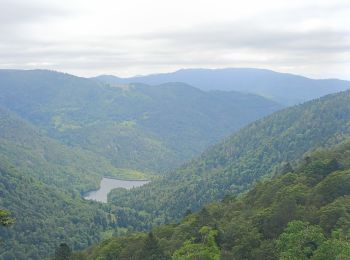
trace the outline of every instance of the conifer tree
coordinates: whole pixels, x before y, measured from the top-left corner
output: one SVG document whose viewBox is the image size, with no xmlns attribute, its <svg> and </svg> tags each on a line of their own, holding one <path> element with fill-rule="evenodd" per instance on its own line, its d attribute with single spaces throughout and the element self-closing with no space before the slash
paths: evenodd
<svg viewBox="0 0 350 260">
<path fill-rule="evenodd" d="M 56 250 L 54 260 L 71 260 L 72 258 L 72 251 L 69 246 L 65 243 L 61 243 L 57 249 Z"/>
</svg>

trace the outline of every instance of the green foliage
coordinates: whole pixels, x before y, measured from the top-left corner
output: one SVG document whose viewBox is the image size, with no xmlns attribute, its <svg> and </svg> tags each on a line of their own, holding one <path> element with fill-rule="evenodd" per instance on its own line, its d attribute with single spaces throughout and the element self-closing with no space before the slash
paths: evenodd
<svg viewBox="0 0 350 260">
<path fill-rule="evenodd" d="M 330 147 L 343 141 L 350 133 L 350 91 L 333 95 L 285 110 L 252 124 L 208 150 L 200 157 L 187 163 L 176 171 L 163 176 L 150 184 L 132 191 L 116 190 L 110 194 L 111 204 L 103 205 L 82 200 L 80 194 L 90 188 L 95 188 L 103 175 L 143 178 L 143 173 L 166 170 L 183 162 L 223 136 L 256 119 L 279 108 L 276 104 L 259 97 L 234 93 L 205 92 L 177 83 L 153 87 L 137 84 L 124 87 L 109 86 L 89 80 L 47 71 L 0 71 L 0 104 L 23 118 L 0 109 L 0 207 L 8 209 L 17 221 L 11 228 L 0 227 L 0 234 L 4 239 L 4 246 L 0 248 L 0 259 L 41 259 L 53 255 L 58 244 L 65 243 L 74 250 L 83 249 L 114 232 L 115 236 L 85 252 L 72 254 L 78 259 L 164 259 L 172 258 L 243 259 L 273 259 L 295 257 L 296 248 L 302 249 L 302 257 L 326 257 L 328 248 L 333 247 L 335 256 L 344 257 L 348 252 L 347 235 L 330 236 L 335 230 L 341 234 L 348 234 L 350 223 L 350 144 L 346 143 L 330 151 L 318 151 L 301 159 L 304 154 L 320 147 Z M 130 235 L 127 230 L 140 231 L 185 217 L 181 223 L 157 227 L 150 234 L 138 233 Z M 316 247 L 300 244 L 300 235 L 316 243 Z M 197 213 L 188 214 L 189 210 L 196 213 L 206 203 L 223 198 L 221 203 L 209 204 Z M 303 233 L 296 222 L 311 229 L 310 233 Z M 244 193 L 255 184 L 255 188 L 237 198 L 230 195 Z M 273 180 L 261 181 L 275 175 Z"/>
<path fill-rule="evenodd" d="M 14 223 L 14 219 L 10 217 L 10 213 L 8 211 L 1 209 L 0 210 L 0 225 L 4 226 L 8 226 Z"/>
<path fill-rule="evenodd" d="M 194 243 L 193 239 L 185 241 L 182 247 L 175 251 L 173 258 L 175 260 L 200 259 L 203 260 L 220 260 L 220 251 L 216 243 L 215 238 L 218 232 L 207 226 L 203 226 L 199 231 L 201 238 L 201 243 Z"/>
<path fill-rule="evenodd" d="M 60 243 L 64 242 L 75 250 L 79 250 L 99 241 L 103 231 L 113 228 L 116 224 L 114 217 L 114 213 L 115 209 L 110 207 L 93 202 L 86 202 L 79 197 L 73 198 L 70 194 L 51 186 L 50 187 L 29 176 L 17 172 L 13 166 L 4 160 L 0 158 L 0 208 L 5 208 L 11 212 L 11 217 L 17 221 L 9 227 L 0 227 L 1 246 L 0 247 L 0 259 L 43 259 L 54 255 L 54 250 Z M 9 223 L 8 215 L 2 214 L 1 219 L 5 218 L 5 223 Z"/>
<path fill-rule="evenodd" d="M 305 222 L 299 221 L 291 221 L 288 225 L 284 231 L 279 237 L 277 241 L 277 247 L 280 253 L 280 259 L 285 260 L 289 259 L 302 260 L 311 258 L 320 245 L 324 242 L 325 238 L 321 228 L 317 226 L 312 226 Z"/>
<path fill-rule="evenodd" d="M 67 144 L 88 150 L 105 158 L 118 168 L 138 170 L 142 172 L 162 172 L 180 165 L 212 144 L 236 130 L 249 123 L 281 108 L 280 105 L 263 97 L 235 92 L 224 92 L 216 91 L 204 92 L 183 83 L 170 83 L 157 86 L 149 86 L 141 84 L 118 86 L 99 83 L 94 80 L 81 78 L 66 74 L 40 70 L 30 71 L 0 70 L 0 105 L 9 109 L 47 132 L 51 136 Z"/>
<path fill-rule="evenodd" d="M 166 259 L 166 257 L 163 252 L 160 248 L 157 240 L 154 236 L 152 232 L 150 232 L 145 240 L 144 244 L 140 253 L 140 255 L 139 257 L 146 260 L 162 260 Z"/>
<path fill-rule="evenodd" d="M 315 259 L 319 260 L 338 259 L 348 259 L 350 247 L 349 241 L 350 233 L 350 189 L 346 187 L 350 184 L 350 140 L 331 149 L 325 150 L 320 150 L 308 155 L 307 159 L 294 166 L 293 172 L 278 174 L 271 180 L 262 181 L 257 184 L 248 192 L 240 196 L 225 197 L 221 202 L 207 205 L 197 213 L 189 214 L 178 224 L 160 226 L 152 230 L 152 234 L 157 238 L 159 249 L 167 256 L 171 256 L 175 259 L 252 259 L 270 260 L 285 259 Z M 134 241 L 136 237 L 142 241 L 146 240 L 146 233 L 109 239 L 100 245 L 84 252 L 87 259 L 99 259 L 98 257 L 107 255 L 110 249 L 111 253 L 116 248 L 122 248 L 126 259 L 144 259 L 134 254 Z M 103 256 L 100 259 L 109 259 Z M 145 243 L 138 241 L 139 244 Z"/>
<path fill-rule="evenodd" d="M 348 241 L 341 240 L 337 239 L 331 239 L 326 241 L 325 241 L 316 251 L 312 259 L 317 260 L 341 260 L 350 259 L 350 242 Z"/>
<path fill-rule="evenodd" d="M 108 206 L 82 200 L 81 193 L 88 190 L 97 188 L 101 177 L 108 176 L 130 178 L 145 178 L 142 173 L 126 169 L 118 169 L 105 159 L 90 152 L 64 145 L 53 139 L 45 136 L 42 132 L 9 111 L 0 108 L 0 207 L 12 211 L 11 219 L 2 210 L 0 216 L 4 224 L 10 224 L 10 220 L 14 217 L 17 221 L 8 229 L 0 228 L 0 235 L 4 237 L 4 246 L 0 248 L 0 258 L 19 259 L 39 259 L 52 255 L 55 249 L 61 242 L 65 242 L 75 250 L 84 248 L 98 241 L 108 233 L 112 235 L 115 225 L 129 228 L 132 223 L 145 223 L 143 214 L 131 210 Z M 150 228 L 146 225 L 138 224 L 133 230 Z"/>
<path fill-rule="evenodd" d="M 324 236 L 322 230 L 319 226 L 309 225 L 309 223 L 298 221 L 292 221 L 280 236 L 277 242 L 277 245 L 280 251 L 280 259 L 293 259 L 297 260 L 302 259 L 325 260 L 341 260 L 350 258 L 350 242 L 348 236 L 340 236 L 345 230 L 334 230 L 332 236 L 327 241 Z"/>
<path fill-rule="evenodd" d="M 54 258 L 52 259 L 55 260 L 71 260 L 72 258 L 72 251 L 70 247 L 65 243 L 61 243 L 57 249 L 56 249 Z"/>
<path fill-rule="evenodd" d="M 179 220 L 184 216 L 187 209 L 194 211 L 199 209 L 206 204 L 223 198 L 228 195 L 243 193 L 259 180 L 283 173 L 290 172 L 289 178 L 293 178 L 292 168 L 302 160 L 304 154 L 322 147 L 330 147 L 340 143 L 350 136 L 350 90 L 342 93 L 327 96 L 307 103 L 283 110 L 254 123 L 209 149 L 196 159 L 189 162 L 166 177 L 162 178 L 131 192 L 124 192 L 111 197 L 113 204 L 147 212 L 152 216 L 154 224 L 164 223 L 170 220 Z M 334 160 L 335 154 L 326 160 L 321 160 L 306 166 L 305 170 L 308 174 L 309 181 L 317 182 L 330 172 L 339 168 L 339 164 L 345 164 L 340 157 Z M 341 186 L 333 187 L 341 193 L 348 189 L 346 182 L 341 182 L 340 179 L 347 179 L 346 174 L 340 173 L 330 177 Z M 284 211 L 285 219 L 279 221 L 288 222 L 289 214 L 298 214 L 297 202 L 296 207 L 288 209 L 280 207 L 280 211 Z M 299 199 L 296 192 L 289 191 L 291 197 L 285 199 L 292 203 Z M 323 187 L 321 183 L 319 196 L 327 196 L 328 187 L 322 192 Z M 275 223 L 273 214 L 266 225 L 272 227 Z M 303 192 L 308 188 L 299 186 L 298 191 Z M 266 202 L 271 197 L 266 195 Z M 312 183 L 302 183 L 306 186 Z M 283 213 L 272 212 L 277 215 Z M 313 173 L 318 177 L 314 178 Z M 263 214 L 270 214 L 268 211 Z"/>
<path fill-rule="evenodd" d="M 126 177 L 129 176 L 129 172 L 118 169 L 105 159 L 90 152 L 64 145 L 53 139 L 46 136 L 37 129 L 17 116 L 10 112 L 0 108 L 0 158 L 11 162 L 16 168 L 20 172 L 24 175 L 33 177 L 48 185 L 78 194 L 98 187 L 100 179 L 105 175 Z M 136 173 L 130 173 L 131 177 L 145 177 L 140 174 Z"/>
</svg>

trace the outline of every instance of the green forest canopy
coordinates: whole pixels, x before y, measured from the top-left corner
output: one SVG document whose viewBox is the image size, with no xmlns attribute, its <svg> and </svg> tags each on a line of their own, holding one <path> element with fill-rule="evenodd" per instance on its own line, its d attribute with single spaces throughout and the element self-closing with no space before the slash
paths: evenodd
<svg viewBox="0 0 350 260">
<path fill-rule="evenodd" d="M 131 192 L 116 190 L 110 194 L 111 203 L 144 212 L 149 215 L 150 222 L 154 224 L 163 223 L 173 219 L 181 219 L 188 208 L 193 211 L 198 210 L 206 204 L 224 197 L 230 194 L 238 194 L 247 190 L 258 180 L 270 177 L 273 173 L 284 167 L 289 162 L 293 164 L 301 158 L 305 153 L 320 147 L 329 147 L 339 143 L 350 135 L 350 90 L 338 94 L 334 94 L 281 111 L 251 124 L 220 143 L 209 149 L 200 156 L 181 167 L 168 176 L 136 189 Z"/>
<path fill-rule="evenodd" d="M 112 238 L 82 253 L 76 253 L 82 259 L 221 259 L 317 259 L 321 260 L 336 259 L 350 259 L 350 140 L 333 149 L 327 150 L 319 150 L 307 157 L 293 170 L 276 175 L 273 179 L 259 182 L 247 193 L 241 196 L 230 196 L 225 198 L 220 202 L 207 205 L 198 212 L 187 216 L 178 224 L 164 225 L 153 229 L 151 234 L 139 233 L 121 237 Z M 156 254 L 162 258 L 154 258 Z M 153 239 L 150 244 L 150 235 Z"/>
</svg>

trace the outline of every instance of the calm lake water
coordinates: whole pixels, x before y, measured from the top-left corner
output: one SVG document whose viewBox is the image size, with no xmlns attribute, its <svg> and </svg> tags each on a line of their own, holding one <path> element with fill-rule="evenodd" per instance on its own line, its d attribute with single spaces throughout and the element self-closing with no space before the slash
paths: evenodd
<svg viewBox="0 0 350 260">
<path fill-rule="evenodd" d="M 149 182 L 150 181 L 146 181 L 130 180 L 130 181 L 114 179 L 110 178 L 103 178 L 101 181 L 100 185 L 100 189 L 93 191 L 88 192 L 84 197 L 85 199 L 89 200 L 93 200 L 106 203 L 107 201 L 107 196 L 109 192 L 113 189 L 117 188 L 121 188 L 130 189 L 134 187 L 138 187 L 143 185 Z"/>
</svg>

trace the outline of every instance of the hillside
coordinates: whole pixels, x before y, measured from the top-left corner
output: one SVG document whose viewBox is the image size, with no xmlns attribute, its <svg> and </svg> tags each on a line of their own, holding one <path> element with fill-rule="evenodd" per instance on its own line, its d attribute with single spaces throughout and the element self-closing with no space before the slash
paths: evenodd
<svg viewBox="0 0 350 260">
<path fill-rule="evenodd" d="M 348 81 L 333 79 L 316 80 L 296 75 L 284 73 L 280 73 L 264 69 L 242 68 L 229 68 L 225 69 L 184 69 L 169 73 L 157 74 L 127 78 L 122 78 L 106 75 L 99 76 L 95 78 L 99 81 L 122 84 L 136 82 L 154 85 L 161 84 L 167 82 L 183 82 L 203 90 L 213 90 L 236 91 L 247 93 L 251 93 L 267 97 L 279 103 L 286 105 L 291 105 L 314 99 L 325 95 L 345 90 L 350 89 L 350 82 Z"/>
<path fill-rule="evenodd" d="M 191 211 L 197 211 L 209 203 L 226 198 L 223 203 L 207 206 L 197 214 L 191 215 L 181 224 L 162 227 L 154 230 L 154 235 L 139 234 L 110 240 L 87 252 L 88 257 L 105 257 L 105 254 L 149 254 L 143 243 L 155 246 L 158 259 L 172 255 L 180 259 L 189 250 L 205 250 L 212 258 L 221 254 L 228 258 L 249 252 L 247 259 L 254 259 L 254 254 L 269 254 L 271 260 L 283 251 L 277 252 L 280 234 L 291 220 L 307 221 L 311 223 L 291 223 L 291 229 L 319 226 L 324 230 L 316 234 L 332 243 L 329 233 L 335 230 L 334 225 L 326 229 L 316 215 L 307 215 L 306 208 L 300 219 L 294 211 L 280 220 L 275 218 L 286 201 L 280 203 L 278 199 L 258 205 L 253 204 L 260 201 L 260 193 L 268 192 L 271 198 L 277 194 L 269 190 L 268 182 L 259 185 L 241 198 L 230 198 L 235 194 L 245 193 L 259 181 L 296 169 L 293 184 L 310 186 L 297 192 L 311 191 L 301 200 L 315 212 L 331 201 L 323 202 L 318 192 L 327 192 L 317 188 L 325 180 L 337 170 L 348 173 L 347 159 L 349 143 L 334 150 L 305 156 L 305 162 L 300 165 L 303 155 L 321 147 L 330 147 L 340 143 L 350 136 L 350 91 L 334 94 L 265 116 L 280 108 L 278 104 L 256 95 L 216 91 L 205 92 L 182 83 L 169 83 L 158 86 L 140 84 L 116 85 L 97 83 L 91 80 L 60 73 L 44 71 L 0 71 L 3 81 L 0 87 L 0 123 L 0 209 L 9 210 L 17 222 L 11 227 L 0 229 L 5 245 L 0 250 L 0 258 L 41 259 L 53 254 L 55 248 L 63 241 L 75 250 L 79 250 L 112 235 L 126 234 L 130 231 L 149 230 L 156 225 L 178 221 Z M 154 171 L 163 171 L 180 164 L 223 136 L 236 131 L 233 135 L 207 150 L 200 156 L 144 186 L 130 191 L 118 189 L 109 194 L 109 203 L 104 205 L 82 200 L 80 194 L 88 189 L 96 187 L 100 178 L 105 175 L 128 177 L 133 176 L 139 177 Z M 319 170 L 331 168 L 322 178 L 314 177 L 305 181 L 304 169 L 313 168 L 315 157 L 323 158 Z M 248 242 L 235 248 L 234 239 L 224 231 L 240 228 L 251 237 L 241 237 Z M 251 205 L 243 214 L 235 212 L 238 222 L 226 226 L 225 222 L 223 212 L 231 212 L 231 206 L 240 211 L 246 210 L 241 204 Z M 335 186 L 337 191 L 343 191 L 342 187 Z M 263 118 L 242 128 L 245 124 Z M 342 182 L 347 185 L 346 175 Z M 338 226 L 344 228 L 343 221 Z"/>
<path fill-rule="evenodd" d="M 0 259 L 44 259 L 52 255 L 56 247 L 62 242 L 67 242 L 76 250 L 83 249 L 103 238 L 112 235 L 114 226 L 121 226 L 130 225 L 134 222 L 141 223 L 142 217 L 138 212 L 123 209 L 109 205 L 102 205 L 96 202 L 83 200 L 81 194 L 88 190 L 97 188 L 102 177 L 106 175 L 121 178 L 125 177 L 125 172 L 113 166 L 105 159 L 97 155 L 78 148 L 73 148 L 60 143 L 56 140 L 48 137 L 34 126 L 5 109 L 0 109 L 0 216 L 2 220 L 3 209 L 9 210 L 16 223 L 7 228 L 0 228 L 1 245 L 0 250 Z M 138 228 L 147 229 L 147 225 L 138 225 Z M 128 173 L 128 177 L 133 173 Z"/>
<path fill-rule="evenodd" d="M 148 212 L 153 222 L 157 224 L 174 219 L 180 219 L 184 214 L 186 209 L 197 210 L 207 203 L 220 199 L 229 194 L 237 194 L 245 191 L 257 181 L 268 177 L 274 172 L 282 168 L 289 162 L 294 163 L 305 153 L 318 147 L 328 147 L 340 142 L 350 135 L 350 91 L 331 95 L 277 112 L 266 118 L 253 123 L 238 132 L 217 145 L 209 149 L 199 157 L 186 164 L 167 177 L 136 189 L 132 192 L 116 191 L 111 193 L 110 200 L 114 204 Z"/>
<path fill-rule="evenodd" d="M 53 139 L 48 137 L 36 128 L 12 113 L 6 110 L 0 108 L 0 159 L 4 159 L 12 163 L 21 174 L 35 178 L 48 185 L 60 188 L 70 192 L 83 192 L 98 187 L 100 179 L 105 175 L 123 177 L 120 170 L 111 165 L 109 161 L 97 155 L 79 148 L 74 148 L 64 145 Z"/>
<path fill-rule="evenodd" d="M 116 86 L 57 72 L 38 70 L 31 71 L 9 70 L 0 70 L 0 105 L 18 114 L 22 117 L 45 131 L 51 137 L 71 146 L 79 147 L 104 157 L 115 167 L 136 170 L 144 172 L 161 172 L 174 168 L 201 152 L 210 145 L 255 120 L 265 116 L 281 108 L 277 103 L 255 95 L 232 92 L 225 92 L 215 91 L 205 92 L 181 83 L 170 83 L 159 86 L 151 86 L 140 84 Z"/>
<path fill-rule="evenodd" d="M 320 150 L 304 158 L 295 170 L 291 168 L 268 181 L 260 182 L 245 195 L 238 197 L 227 197 L 221 202 L 207 205 L 197 213 L 188 215 L 178 224 L 162 226 L 154 229 L 148 235 L 143 233 L 110 239 L 83 253 L 76 253 L 82 259 L 198 259 L 296 259 L 316 259 L 321 260 L 350 258 L 350 242 L 349 238 L 350 224 L 350 140 L 331 150 Z"/>
<path fill-rule="evenodd" d="M 0 208 L 4 208 L 11 212 L 11 217 L 15 217 L 15 223 L 8 228 L 0 227 L 1 244 L 0 249 L 0 259 L 43 259 L 53 254 L 56 247 L 63 241 L 68 242 L 71 246 L 77 250 L 85 248 L 93 243 L 97 243 L 108 228 L 112 228 L 116 224 L 114 215 L 108 213 L 109 209 L 93 202 L 86 202 L 79 198 L 79 196 L 74 198 L 58 189 L 52 186 L 50 187 L 36 180 L 30 176 L 36 174 L 34 169 L 31 175 L 27 170 L 26 175 L 16 170 L 16 168 L 7 161 L 0 157 Z"/>
</svg>

